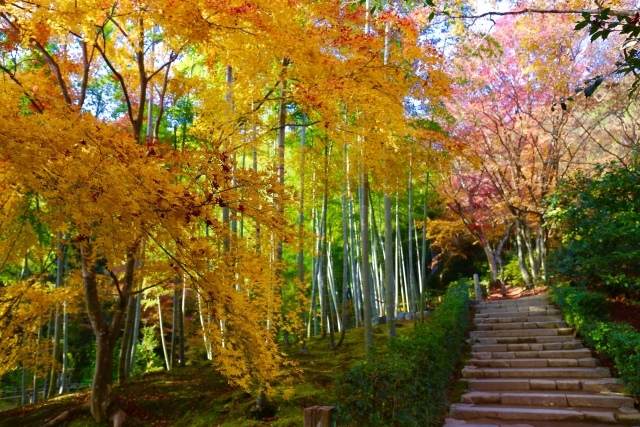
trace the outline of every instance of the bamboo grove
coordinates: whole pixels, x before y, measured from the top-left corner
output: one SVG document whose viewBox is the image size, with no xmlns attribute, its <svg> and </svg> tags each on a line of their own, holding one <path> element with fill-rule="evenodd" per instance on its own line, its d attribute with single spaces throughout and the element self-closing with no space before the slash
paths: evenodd
<svg viewBox="0 0 640 427">
<path fill-rule="evenodd" d="M 167 370 L 204 355 L 234 384 L 264 397 L 274 393 L 274 385 L 290 382 L 300 371 L 278 346 L 279 340 L 304 346 L 306 336 L 330 333 L 344 329 L 350 320 L 365 327 L 369 347 L 373 325 L 385 314 L 390 321 L 399 308 L 415 311 L 424 301 L 425 244 L 423 227 L 400 228 L 397 205 L 412 181 L 423 180 L 428 169 L 443 164 L 446 140 L 435 124 L 441 99 L 450 90 L 440 54 L 420 33 L 428 19 L 427 13 L 388 8 L 372 14 L 369 5 L 350 7 L 339 2 L 279 1 L 104 1 L 7 2 L 0 1 L 1 86 L 0 174 L 2 281 L 0 296 L 0 374 L 21 369 L 23 401 L 44 399 L 64 392 L 69 377 L 70 319 L 85 319 L 93 331 L 96 349 L 90 408 L 95 421 L 104 422 L 118 410 L 110 397 L 112 380 L 123 381 L 133 372 L 142 316 L 157 329 Z M 422 251 L 422 270 L 400 277 L 389 262 L 394 240 L 401 244 L 401 230 L 410 243 L 401 261 L 413 266 L 414 244 Z M 342 230 L 332 230 L 330 215 L 342 215 Z M 332 263 L 334 252 L 342 252 L 343 268 Z M 407 99 L 422 100 L 409 115 Z M 392 230 L 392 202 L 396 201 L 396 230 Z"/>
</svg>

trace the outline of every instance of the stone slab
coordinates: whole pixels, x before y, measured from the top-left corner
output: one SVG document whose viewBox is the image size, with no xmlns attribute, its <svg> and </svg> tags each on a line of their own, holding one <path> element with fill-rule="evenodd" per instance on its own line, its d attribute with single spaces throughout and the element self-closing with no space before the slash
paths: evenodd
<svg viewBox="0 0 640 427">
<path fill-rule="evenodd" d="M 525 391 L 530 390 L 530 381 L 527 379 L 470 379 L 468 382 L 468 387 L 470 390 L 483 391 L 493 391 L 497 390 L 514 391 Z"/>
<path fill-rule="evenodd" d="M 632 398 L 626 396 L 601 394 L 568 394 L 566 395 L 569 406 L 582 407 L 620 408 L 624 407 L 629 408 L 634 408 L 634 402 Z"/>
<path fill-rule="evenodd" d="M 566 396 L 563 394 L 539 393 L 502 393 L 500 396 L 501 403 L 505 405 L 543 406 L 568 407 Z"/>
<path fill-rule="evenodd" d="M 504 420 L 543 421 L 581 421 L 585 418 L 582 412 L 562 409 L 517 408 L 501 407 L 485 407 L 474 405 L 457 404 L 451 407 L 450 415 L 456 418 L 467 420 L 477 418 L 494 418 Z"/>
</svg>

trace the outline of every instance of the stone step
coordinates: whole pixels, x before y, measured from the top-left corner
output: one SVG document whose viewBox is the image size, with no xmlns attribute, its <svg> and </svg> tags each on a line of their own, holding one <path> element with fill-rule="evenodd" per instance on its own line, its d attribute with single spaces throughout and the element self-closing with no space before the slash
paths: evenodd
<svg viewBox="0 0 640 427">
<path fill-rule="evenodd" d="M 571 349 L 580 348 L 581 346 L 580 342 L 576 340 L 572 335 L 554 335 L 550 336 L 541 336 L 519 337 L 488 337 L 472 338 L 473 341 L 476 341 L 481 344 L 519 344 L 552 343 L 563 343 L 563 349 Z"/>
<path fill-rule="evenodd" d="M 548 300 L 544 300 L 540 299 L 541 300 L 518 303 L 482 303 L 476 305 L 476 309 L 484 310 L 487 309 L 517 308 L 547 306 L 551 305 Z"/>
<path fill-rule="evenodd" d="M 626 396 L 612 393 L 608 394 L 594 394 L 583 392 L 579 392 L 567 393 L 562 391 L 538 392 L 488 392 L 472 391 L 461 396 L 461 403 L 476 404 L 495 404 L 529 406 L 579 407 L 612 408 L 634 408 L 634 400 Z"/>
<path fill-rule="evenodd" d="M 590 422 L 606 424 L 619 424 L 619 415 L 626 415 L 622 412 L 617 410 L 598 410 L 590 408 L 573 408 L 569 409 L 559 408 L 527 407 L 495 405 L 453 404 L 450 411 L 450 416 L 456 419 L 463 420 L 471 420 L 481 418 L 492 418 L 500 420 L 539 421 L 556 422 L 560 421 L 579 422 Z"/>
<path fill-rule="evenodd" d="M 532 322 L 511 322 L 489 323 L 483 323 L 477 324 L 477 330 L 509 330 L 532 329 L 540 329 L 563 328 L 567 328 L 566 322 L 558 320 L 554 321 Z"/>
<path fill-rule="evenodd" d="M 504 330 L 492 330 L 488 331 L 478 330 L 470 332 L 470 336 L 473 338 L 485 338 L 508 337 L 529 337 L 533 336 L 537 337 L 544 336 L 572 335 L 574 331 L 573 328 L 550 328 L 546 329 L 542 328 L 537 328 L 535 329 L 526 329 Z"/>
<path fill-rule="evenodd" d="M 519 344 L 497 345 L 474 345 L 472 348 L 472 358 L 481 360 L 498 359 L 533 358 L 556 359 L 583 359 L 591 357 L 591 351 L 585 348 L 574 350 L 538 350 L 550 345 L 558 345 L 562 346 L 562 343 L 551 343 L 547 344 Z M 493 350 L 498 348 L 508 350 L 506 351 L 481 351 L 484 349 Z"/>
<path fill-rule="evenodd" d="M 491 338 L 484 338 L 478 339 L 479 344 L 474 344 L 471 351 L 480 352 L 496 352 L 519 351 L 542 351 L 571 350 L 582 349 L 582 343 L 569 336 L 557 336 L 555 337 L 538 337 L 545 340 L 538 342 L 535 337 L 517 338 L 501 338 L 499 343 L 485 343 Z M 547 356 L 551 358 L 556 356 Z"/>
<path fill-rule="evenodd" d="M 525 423 L 515 420 L 501 420 L 486 418 L 475 419 L 472 421 L 458 420 L 451 418 L 447 418 L 444 426 L 453 427 L 453 426 L 462 427 L 610 427 L 612 424 L 606 424 L 590 422 L 562 422 L 534 421 L 530 420 Z"/>
<path fill-rule="evenodd" d="M 563 317 L 559 315 L 551 316 L 541 316 L 535 315 L 527 316 L 519 315 L 512 317 L 504 316 L 506 317 L 496 317 L 478 318 L 474 318 L 473 323 L 478 325 L 481 324 L 504 323 L 521 322 L 534 322 L 557 321 L 563 321 Z"/>
<path fill-rule="evenodd" d="M 523 368 L 566 367 L 583 367 L 594 368 L 597 366 L 596 359 L 589 357 L 580 359 L 562 358 L 557 359 L 553 358 L 542 358 L 538 357 L 532 358 L 510 358 L 498 359 L 490 358 L 484 359 L 475 357 L 468 360 L 466 364 L 481 367 L 490 367 L 501 368 L 506 367 Z M 517 353 L 539 353 L 537 352 L 514 352 Z"/>
<path fill-rule="evenodd" d="M 496 307 L 492 307 L 477 309 L 477 315 L 493 313 L 539 313 L 546 312 L 552 310 L 556 310 L 555 306 L 547 305 L 541 305 L 537 306 L 511 307 L 500 308 Z"/>
<path fill-rule="evenodd" d="M 613 425 L 609 423 L 602 423 L 591 421 L 578 421 L 574 422 L 560 421 L 556 422 L 550 421 L 539 421 L 529 420 L 525 422 L 516 420 L 503 420 L 488 418 L 481 418 L 468 421 L 451 419 L 444 425 L 450 427 L 454 426 L 463 427 L 610 427 Z"/>
<path fill-rule="evenodd" d="M 501 378 L 497 379 L 485 378 L 483 379 L 471 379 L 467 380 L 467 386 L 469 390 L 476 391 L 524 391 L 539 390 L 549 391 L 558 390 L 577 391 L 594 392 L 598 393 L 605 392 L 622 392 L 625 388 L 617 379 L 611 378 L 602 378 L 598 379 L 590 378 L 576 378 L 572 379 L 564 378 L 528 379 L 530 378 L 506 379 Z"/>
<path fill-rule="evenodd" d="M 554 368 L 550 367 L 544 368 L 484 368 L 472 366 L 465 366 L 462 371 L 462 378 L 527 378 L 532 379 L 565 378 L 583 379 L 592 378 L 606 378 L 610 377 L 610 371 L 608 367 L 585 368 Z"/>
<path fill-rule="evenodd" d="M 556 308 L 539 311 L 489 311 L 478 313 L 476 314 L 476 318 L 485 318 L 508 317 L 535 316 L 556 316 L 560 315 L 560 311 Z"/>
</svg>

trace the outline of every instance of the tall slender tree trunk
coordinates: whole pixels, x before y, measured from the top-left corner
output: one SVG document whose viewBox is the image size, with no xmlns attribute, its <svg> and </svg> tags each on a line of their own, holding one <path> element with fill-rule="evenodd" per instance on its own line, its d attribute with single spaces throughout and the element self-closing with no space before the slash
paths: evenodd
<svg viewBox="0 0 640 427">
<path fill-rule="evenodd" d="M 347 220 L 347 211 L 346 196 L 347 188 L 346 181 L 348 180 L 347 169 L 347 146 L 345 141 L 343 150 L 344 156 L 344 176 L 342 186 L 342 196 L 341 200 L 342 214 L 343 242 L 343 267 L 342 290 L 342 327 L 340 339 L 337 345 L 337 348 L 341 346 L 345 338 L 347 326 L 347 292 L 349 272 L 348 271 L 348 262 L 349 234 Z"/>
<path fill-rule="evenodd" d="M 184 314 L 186 294 L 186 276 L 183 279 L 183 288 L 181 298 L 179 321 L 179 339 L 180 343 L 179 344 L 180 366 L 184 367 L 186 362 L 185 359 L 185 349 L 184 342 L 185 338 L 184 333 Z"/>
<path fill-rule="evenodd" d="M 408 216 L 408 258 L 409 280 L 409 285 L 411 289 L 411 311 L 413 314 L 413 320 L 414 326 L 417 322 L 416 316 L 417 302 L 414 276 L 413 259 L 413 241 L 412 237 L 413 223 L 412 213 L 413 205 L 413 196 L 412 173 L 412 160 L 410 157 L 409 176 L 409 193 Z"/>
<path fill-rule="evenodd" d="M 53 342 L 52 364 L 50 373 L 49 394 L 50 396 L 54 396 L 56 391 L 57 375 L 58 371 L 56 366 L 58 362 L 60 350 L 60 336 L 61 328 L 60 307 L 56 304 L 56 311 Z M 58 241 L 58 249 L 59 253 L 57 261 L 56 289 L 61 287 L 62 285 L 64 270 L 64 254 L 62 242 L 62 232 L 57 233 Z"/>
<path fill-rule="evenodd" d="M 68 361 L 68 316 L 67 305 L 66 300 L 63 304 L 63 342 L 62 361 L 61 384 L 58 392 L 60 395 L 65 394 L 67 390 L 66 385 L 68 381 L 67 377 Z"/>
<path fill-rule="evenodd" d="M 127 371 L 128 371 L 127 367 L 130 353 L 131 343 L 131 338 L 133 331 L 135 312 L 135 298 L 130 295 L 128 303 L 124 331 L 121 343 L 118 365 L 118 374 L 117 372 L 118 383 L 122 384 L 128 377 Z"/>
<path fill-rule="evenodd" d="M 53 335 L 53 329 L 55 322 L 55 308 L 53 308 L 49 317 L 47 332 L 45 339 L 45 342 L 49 342 Z M 43 400 L 46 401 L 49 396 L 49 389 L 50 375 L 46 374 L 45 375 L 43 389 Z"/>
<path fill-rule="evenodd" d="M 360 300 L 360 284 L 358 275 L 357 260 L 355 252 L 355 248 L 357 245 L 355 234 L 355 226 L 353 202 L 348 179 L 348 171 L 347 174 L 347 191 L 349 194 L 349 224 L 351 245 L 349 246 L 350 252 L 350 269 L 352 277 L 353 296 L 355 315 L 355 326 L 359 328 L 360 322 L 361 311 Z M 348 158 L 347 160 L 347 165 L 349 165 Z"/>
<path fill-rule="evenodd" d="M 130 352 L 127 364 L 127 377 L 129 377 L 133 368 L 135 361 L 135 354 L 137 346 L 139 333 L 140 314 L 141 306 L 141 299 L 142 295 L 139 293 L 137 296 L 135 305 L 136 307 L 134 322 L 133 331 L 131 338 Z"/>
<path fill-rule="evenodd" d="M 160 295 L 158 293 L 157 298 L 158 311 L 159 323 L 159 331 L 161 339 L 161 344 L 163 352 L 166 368 L 168 371 L 170 368 L 170 362 L 167 351 L 164 332 Z M 207 333 L 204 326 L 204 321 L 201 308 L 200 301 L 200 296 L 198 295 L 199 299 L 198 299 L 200 310 L 200 318 L 202 326 L 204 332 L 204 336 L 205 346 L 207 350 L 207 355 L 209 355 L 209 348 L 207 347 L 208 343 L 207 337 Z"/>
<path fill-rule="evenodd" d="M 327 328 L 323 329 L 323 337 L 326 337 L 326 329 L 329 331 L 330 343 L 330 348 L 331 350 L 335 349 L 334 330 L 333 319 L 331 307 L 331 302 L 328 295 L 330 286 L 328 278 L 329 272 L 329 255 L 327 245 L 326 220 L 326 215 L 324 224 L 325 232 L 323 236 L 323 276 L 323 305 L 324 305 L 323 309 Z"/>
<path fill-rule="evenodd" d="M 427 273 L 426 275 L 427 266 L 426 262 L 427 256 L 426 236 L 428 216 L 428 205 L 429 183 L 429 171 L 427 171 L 426 176 L 425 192 L 424 205 L 424 211 L 423 218 L 424 220 L 422 232 L 422 245 L 421 272 L 423 287 L 423 295 L 424 301 L 429 302 L 428 294 Z M 424 322 L 424 310 L 422 310 L 422 322 Z"/>
<path fill-rule="evenodd" d="M 38 326 L 38 334 L 36 351 L 34 367 L 34 377 L 33 382 L 32 399 L 32 403 L 37 403 L 38 399 L 38 390 L 37 383 L 38 375 L 37 377 L 38 365 L 38 360 L 40 351 L 42 332 L 42 327 L 40 323 Z"/>
<path fill-rule="evenodd" d="M 320 252 L 318 270 L 318 284 L 320 303 L 320 321 L 321 337 L 326 339 L 327 327 L 327 296 L 326 289 L 327 285 L 326 280 L 326 233 L 327 199 L 327 190 L 325 186 L 325 191 L 323 195 L 322 208 L 322 216 L 320 230 Z"/>
<path fill-rule="evenodd" d="M 328 245 L 328 252 L 327 256 L 328 264 L 328 278 L 329 290 L 331 298 L 333 305 L 331 306 L 334 311 L 335 317 L 334 326 L 338 325 L 337 326 L 337 330 L 341 332 L 342 330 L 342 324 L 340 318 L 340 313 L 337 296 L 336 290 L 336 286 L 334 278 L 334 274 L 333 261 L 331 247 L 331 242 Z M 334 319 L 332 316 L 332 321 Z"/>
<path fill-rule="evenodd" d="M 298 279 L 301 284 L 304 284 L 305 280 L 304 253 L 304 179 L 305 157 L 306 129 L 306 114 L 303 113 L 302 118 L 301 141 L 300 176 L 300 192 L 299 213 L 298 234 L 299 238 L 298 259 Z M 304 333 L 300 334 L 301 346 L 300 350 L 302 354 L 307 354 L 307 348 Z M 303 318 L 303 325 L 304 323 L 304 316 Z"/>
<path fill-rule="evenodd" d="M 394 279 L 394 265 L 392 256 L 393 252 L 393 239 L 391 214 L 391 201 L 386 190 L 384 196 L 384 214 L 385 236 L 385 287 L 386 289 L 385 310 L 387 325 L 388 337 L 391 338 L 396 335 L 395 320 L 395 297 L 396 293 Z"/>
<path fill-rule="evenodd" d="M 404 288 L 401 282 L 400 271 L 400 252 L 399 250 L 401 246 L 399 239 L 400 235 L 399 230 L 399 218 L 398 195 L 396 192 L 396 197 L 395 222 L 396 226 L 395 241 L 394 259 L 395 263 L 394 274 L 394 281 L 396 285 L 396 293 L 397 297 L 396 299 L 398 308 L 396 308 L 396 314 L 399 310 L 400 303 L 406 311 Z"/>
<path fill-rule="evenodd" d="M 25 405 L 28 403 L 27 388 L 27 380 L 28 374 L 24 364 L 21 366 L 22 372 L 21 393 L 21 405 Z M 26 353 L 25 356 L 26 358 Z"/>
<path fill-rule="evenodd" d="M 369 258 L 370 247 L 369 238 L 369 220 L 368 215 L 369 211 L 368 206 L 369 180 L 367 172 L 362 174 L 362 197 L 360 211 L 361 219 L 360 223 L 361 227 L 362 255 L 362 285 L 364 308 L 365 348 L 366 346 L 367 353 L 373 344 L 372 304 L 371 297 L 372 290 L 371 287 L 371 276 Z"/>
<path fill-rule="evenodd" d="M 228 205 L 222 206 L 222 219 L 225 226 L 224 230 L 223 245 L 225 257 L 228 256 L 230 249 L 230 239 L 228 234 L 230 229 L 230 214 Z M 228 86 L 228 90 L 226 100 L 230 112 L 233 108 L 232 97 L 233 71 L 231 66 L 227 66 L 226 71 L 226 82 Z M 172 347 L 172 360 L 173 362 L 173 356 L 175 352 L 174 347 Z M 176 309 L 174 300 L 174 311 Z M 172 362 L 172 369 L 175 366 Z M 224 156 L 228 155 L 225 151 Z"/>
<path fill-rule="evenodd" d="M 178 337 L 178 326 L 179 306 L 177 285 L 179 284 L 179 280 L 177 277 L 174 281 L 173 299 L 172 328 L 171 343 L 170 362 L 171 370 L 177 366 L 176 361 L 176 349 Z"/>
<path fill-rule="evenodd" d="M 383 244 L 378 231 L 377 222 L 375 216 L 375 212 L 373 200 L 370 191 L 369 193 L 369 198 L 371 210 L 371 224 L 373 224 L 371 232 L 372 252 L 372 273 L 375 278 L 373 282 L 375 290 L 372 309 L 373 309 L 373 326 L 377 328 L 379 325 L 379 313 L 384 312 L 385 308 L 385 296 L 383 288 L 384 287 L 383 282 L 378 274 L 380 270 L 379 262 L 380 254 L 384 257 L 384 251 Z M 381 251 L 377 251 L 379 247 Z"/>
</svg>

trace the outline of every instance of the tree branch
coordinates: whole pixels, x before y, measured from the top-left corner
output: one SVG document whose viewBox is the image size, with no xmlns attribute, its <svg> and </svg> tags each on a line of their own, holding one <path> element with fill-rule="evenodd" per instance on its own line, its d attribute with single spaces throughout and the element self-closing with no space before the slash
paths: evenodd
<svg viewBox="0 0 640 427">
<path fill-rule="evenodd" d="M 499 12 L 501 11 L 492 11 L 474 15 L 454 15 L 444 12 L 436 12 L 436 15 L 441 16 L 446 16 L 453 19 L 475 19 L 492 16 L 499 16 L 518 15 L 530 13 L 543 14 L 580 14 L 587 13 L 590 15 L 599 15 L 603 9 L 555 9 L 533 8 L 525 8 L 519 10 Z M 609 14 L 615 16 L 634 16 L 639 10 L 627 9 L 618 9 L 616 10 L 610 10 Z"/>
</svg>

